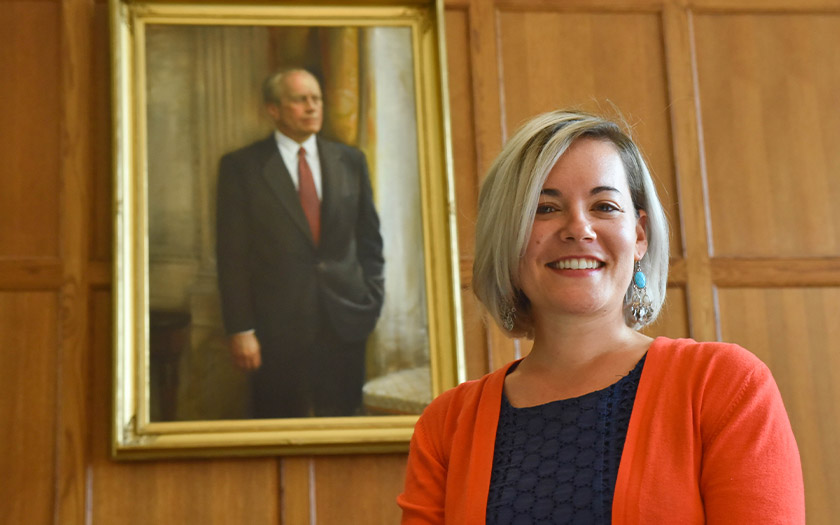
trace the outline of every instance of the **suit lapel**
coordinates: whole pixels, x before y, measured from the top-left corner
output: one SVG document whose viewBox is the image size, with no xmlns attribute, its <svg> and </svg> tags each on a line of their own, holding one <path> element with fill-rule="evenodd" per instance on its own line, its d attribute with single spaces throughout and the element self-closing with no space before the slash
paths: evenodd
<svg viewBox="0 0 840 525">
<path fill-rule="evenodd" d="M 302 209 L 298 194 L 272 136 L 271 141 L 272 152 L 263 166 L 262 176 L 294 222 L 312 242 L 312 236 L 310 228 Z"/>
<path fill-rule="evenodd" d="M 319 158 L 321 165 L 322 187 L 321 222 L 322 241 L 326 232 L 335 231 L 330 227 L 339 217 L 341 212 L 339 203 L 344 181 L 344 174 L 339 152 L 330 142 L 322 141 L 319 136 L 318 141 Z"/>
</svg>

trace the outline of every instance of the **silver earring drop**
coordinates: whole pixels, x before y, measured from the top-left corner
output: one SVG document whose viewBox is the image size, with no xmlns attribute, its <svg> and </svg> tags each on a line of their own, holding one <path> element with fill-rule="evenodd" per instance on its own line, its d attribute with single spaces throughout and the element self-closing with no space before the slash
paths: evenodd
<svg viewBox="0 0 840 525">
<path fill-rule="evenodd" d="M 652 301 L 646 290 L 646 275 L 642 272 L 640 261 L 636 261 L 632 284 L 632 288 L 630 300 L 630 311 L 633 318 L 638 324 L 643 325 L 647 324 L 653 317 Z"/>
<path fill-rule="evenodd" d="M 502 322 L 503 326 L 506 331 L 510 332 L 514 329 L 515 323 L 516 308 L 512 303 L 504 308 L 504 310 L 502 313 Z"/>
</svg>

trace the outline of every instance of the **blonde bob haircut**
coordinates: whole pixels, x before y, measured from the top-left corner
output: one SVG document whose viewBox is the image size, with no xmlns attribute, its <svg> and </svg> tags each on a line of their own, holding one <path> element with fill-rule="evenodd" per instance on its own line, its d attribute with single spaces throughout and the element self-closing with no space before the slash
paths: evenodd
<svg viewBox="0 0 840 525">
<path fill-rule="evenodd" d="M 531 231 L 541 190 L 551 169 L 574 141 L 585 138 L 607 141 L 615 145 L 626 172 L 632 200 L 637 216 L 642 209 L 647 215 L 646 230 L 648 249 L 640 263 L 647 280 L 647 290 L 652 302 L 653 315 L 648 324 L 657 318 L 665 299 L 669 258 L 668 224 L 649 171 L 640 151 L 629 135 L 613 122 L 591 114 L 560 110 L 539 115 L 522 126 L 505 146 L 494 162 L 482 184 L 479 197 L 472 287 L 476 295 L 499 326 L 511 335 L 533 337 L 533 322 L 530 309 L 530 302 L 518 286 L 520 259 L 524 254 Z M 625 323 L 636 330 L 642 327 L 629 313 L 629 302 L 632 286 L 629 282 L 624 302 Z M 513 309 L 513 330 L 506 330 L 504 319 Z"/>
</svg>

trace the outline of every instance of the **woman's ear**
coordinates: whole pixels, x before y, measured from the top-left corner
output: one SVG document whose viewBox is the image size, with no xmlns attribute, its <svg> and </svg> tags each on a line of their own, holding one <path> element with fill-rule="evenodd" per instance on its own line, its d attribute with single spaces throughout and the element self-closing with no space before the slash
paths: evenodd
<svg viewBox="0 0 840 525">
<path fill-rule="evenodd" d="M 638 216 L 636 227 L 636 231 L 637 237 L 635 245 L 635 256 L 636 260 L 641 260 L 648 248 L 648 243 L 646 229 L 648 217 L 644 210 L 638 210 Z"/>
</svg>

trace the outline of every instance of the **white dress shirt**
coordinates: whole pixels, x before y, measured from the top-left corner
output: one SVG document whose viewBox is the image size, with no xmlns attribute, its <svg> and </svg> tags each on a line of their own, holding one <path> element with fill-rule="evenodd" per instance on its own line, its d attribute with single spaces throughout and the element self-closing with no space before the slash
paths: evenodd
<svg viewBox="0 0 840 525">
<path fill-rule="evenodd" d="M 285 164 L 290 175 L 295 188 L 299 189 L 298 151 L 302 146 L 306 152 L 306 159 L 312 173 L 316 190 L 319 200 L 322 200 L 322 177 L 316 137 L 314 134 L 300 144 L 275 129 L 275 138 L 279 152 Z"/>
</svg>

